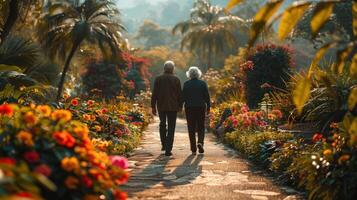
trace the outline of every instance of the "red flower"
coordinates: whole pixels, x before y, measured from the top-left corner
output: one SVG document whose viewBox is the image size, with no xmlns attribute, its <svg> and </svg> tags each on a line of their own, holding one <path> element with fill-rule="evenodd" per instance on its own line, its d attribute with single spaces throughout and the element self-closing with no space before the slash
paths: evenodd
<svg viewBox="0 0 357 200">
<path fill-rule="evenodd" d="M 88 106 L 90 106 L 94 105 L 94 101 L 92 100 L 88 100 L 87 103 Z"/>
<path fill-rule="evenodd" d="M 4 158 L 0 158 L 0 163 L 2 164 L 11 165 L 15 165 L 16 164 L 16 160 L 12 158 L 8 157 L 2 157 Z"/>
<path fill-rule="evenodd" d="M 114 199 L 117 200 L 126 200 L 128 196 L 127 195 L 125 192 L 119 191 L 115 191 L 113 195 L 114 195 Z"/>
<path fill-rule="evenodd" d="M 83 184 L 88 188 L 91 188 L 93 185 L 93 181 L 87 176 L 83 176 L 82 179 Z"/>
<path fill-rule="evenodd" d="M 105 108 L 104 107 L 101 111 L 103 115 L 104 114 L 108 112 L 109 111 Z"/>
<path fill-rule="evenodd" d="M 16 197 L 25 198 L 33 198 L 33 195 L 31 193 L 27 192 L 20 192 L 15 194 Z"/>
<path fill-rule="evenodd" d="M 4 105 L 0 105 L 0 115 L 4 115 L 10 117 L 12 116 L 14 112 L 13 108 L 9 105 L 7 104 L 2 104 Z"/>
<path fill-rule="evenodd" d="M 40 155 L 35 151 L 28 151 L 30 152 L 26 152 L 24 155 L 25 160 L 30 163 L 34 163 L 39 161 L 40 157 Z"/>
<path fill-rule="evenodd" d="M 74 106 L 78 106 L 79 104 L 79 103 L 78 99 L 72 99 L 71 104 Z"/>
<path fill-rule="evenodd" d="M 118 184 L 122 184 L 126 183 L 129 179 L 129 174 L 128 173 L 124 173 L 120 178 L 116 180 L 117 185 Z"/>
<path fill-rule="evenodd" d="M 314 143 L 321 141 L 323 139 L 323 135 L 319 133 L 316 133 L 313 137 L 313 139 L 312 139 Z"/>
<path fill-rule="evenodd" d="M 42 164 L 38 166 L 34 169 L 35 172 L 43 175 L 47 177 L 51 175 L 52 170 L 51 169 L 48 165 L 44 164 Z"/>
<path fill-rule="evenodd" d="M 53 134 L 53 138 L 57 141 L 57 143 L 63 146 L 65 146 L 69 148 L 72 148 L 75 144 L 75 138 L 70 134 L 66 131 L 62 131 L 60 132 L 56 132 Z"/>
</svg>

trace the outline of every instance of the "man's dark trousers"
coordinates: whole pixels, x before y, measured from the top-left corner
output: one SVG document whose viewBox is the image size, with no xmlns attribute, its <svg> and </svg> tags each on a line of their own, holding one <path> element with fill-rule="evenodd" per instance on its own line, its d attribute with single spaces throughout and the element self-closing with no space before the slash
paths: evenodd
<svg viewBox="0 0 357 200">
<path fill-rule="evenodd" d="M 161 142 L 162 146 L 165 148 L 166 153 L 171 153 L 173 146 L 175 129 L 176 125 L 177 113 L 176 111 L 159 111 L 160 125 L 160 134 Z M 167 126 L 166 124 L 167 121 Z"/>
</svg>

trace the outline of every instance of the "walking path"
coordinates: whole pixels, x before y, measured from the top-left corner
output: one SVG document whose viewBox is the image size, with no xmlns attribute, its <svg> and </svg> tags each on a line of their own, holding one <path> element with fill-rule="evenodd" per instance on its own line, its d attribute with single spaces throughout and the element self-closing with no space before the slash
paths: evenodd
<svg viewBox="0 0 357 200">
<path fill-rule="evenodd" d="M 161 148 L 160 139 L 158 129 L 158 118 L 155 122 L 150 125 L 144 136 L 141 147 L 138 148 L 129 159 L 131 173 L 132 175 L 130 180 L 122 189 L 129 192 L 129 199 L 169 199 L 173 200 L 178 199 L 203 199 L 221 200 L 230 199 L 256 199 L 260 200 L 271 199 L 277 199 L 290 200 L 297 199 L 296 191 L 289 188 L 276 186 L 262 171 L 251 166 L 247 160 L 241 158 L 232 150 L 217 142 L 213 134 L 206 134 L 205 155 L 192 156 L 189 147 L 189 141 L 186 126 L 186 122 L 178 118 L 175 139 L 173 153 L 173 157 L 165 157 L 160 150 Z"/>
</svg>

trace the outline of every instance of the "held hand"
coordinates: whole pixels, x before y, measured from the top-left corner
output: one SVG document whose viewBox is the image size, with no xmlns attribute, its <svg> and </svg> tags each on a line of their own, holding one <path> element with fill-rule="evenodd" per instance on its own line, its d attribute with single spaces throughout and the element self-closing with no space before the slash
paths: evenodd
<svg viewBox="0 0 357 200">
<path fill-rule="evenodd" d="M 152 108 L 152 113 L 155 117 L 157 114 L 157 112 L 155 108 Z"/>
</svg>

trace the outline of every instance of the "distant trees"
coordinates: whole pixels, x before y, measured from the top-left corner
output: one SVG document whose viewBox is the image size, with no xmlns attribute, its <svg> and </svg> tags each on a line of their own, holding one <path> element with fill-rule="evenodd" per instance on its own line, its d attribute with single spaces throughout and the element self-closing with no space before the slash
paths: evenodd
<svg viewBox="0 0 357 200">
<path fill-rule="evenodd" d="M 236 48 L 236 38 L 234 32 L 238 27 L 244 23 L 244 20 L 236 16 L 231 15 L 227 15 L 221 7 L 214 6 L 207 0 L 197 0 L 194 5 L 194 7 L 191 12 L 190 19 L 179 23 L 173 28 L 173 34 L 179 33 L 183 35 L 181 43 L 181 48 L 187 48 L 192 52 L 198 52 L 199 56 L 207 61 L 206 69 L 212 66 L 212 62 L 215 56 L 225 51 L 223 50 Z"/>
</svg>

